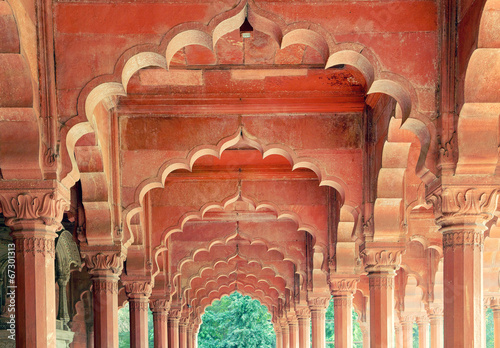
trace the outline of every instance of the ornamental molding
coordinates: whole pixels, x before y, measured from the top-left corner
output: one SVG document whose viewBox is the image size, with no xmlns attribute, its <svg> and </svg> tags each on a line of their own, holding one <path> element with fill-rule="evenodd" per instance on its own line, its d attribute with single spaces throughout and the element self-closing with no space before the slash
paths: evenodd
<svg viewBox="0 0 500 348">
<path fill-rule="evenodd" d="M 444 314 L 444 310 L 443 306 L 433 306 L 427 308 L 427 313 L 430 320 L 441 318 L 443 318 Z"/>
<path fill-rule="evenodd" d="M 148 297 L 151 295 L 152 289 L 151 283 L 146 281 L 124 281 L 125 291 L 127 295 L 129 298 Z"/>
<path fill-rule="evenodd" d="M 463 247 L 468 246 L 474 248 L 478 247 L 481 251 L 483 249 L 484 241 L 484 233 L 481 231 L 472 231 L 468 230 L 464 231 L 448 230 L 443 230 L 443 248 L 453 248 L 454 251 L 458 247 Z"/>
<path fill-rule="evenodd" d="M 131 299 L 129 302 L 130 309 L 135 311 L 144 312 L 148 312 L 149 306 L 149 305 L 148 301 L 145 301 L 141 299 Z"/>
<path fill-rule="evenodd" d="M 93 281 L 92 285 L 93 293 L 98 296 L 104 294 L 112 295 L 117 294 L 118 294 L 118 283 L 116 280 L 101 278 L 94 278 Z"/>
<path fill-rule="evenodd" d="M 394 276 L 385 276 L 373 275 L 369 275 L 369 287 L 372 288 L 378 289 L 385 288 L 390 288 L 394 289 Z"/>
<path fill-rule="evenodd" d="M 182 313 L 180 309 L 170 309 L 169 314 L 169 319 L 176 320 L 180 320 L 181 316 L 181 312 Z"/>
<path fill-rule="evenodd" d="M 36 195 L 28 194 L 0 194 L 0 203 L 2 207 L 2 212 L 5 218 L 5 225 L 13 227 L 20 223 L 27 222 L 41 223 L 47 226 L 56 228 L 56 230 L 62 228 L 61 222 L 65 210 L 69 209 L 69 204 L 67 200 L 57 197 L 59 195 L 53 192 Z"/>
<path fill-rule="evenodd" d="M 33 256 L 39 255 L 43 255 L 45 257 L 55 258 L 55 241 L 53 236 L 46 235 L 48 236 L 21 238 L 15 238 L 16 253 L 20 253 L 24 255 L 29 254 Z"/>
<path fill-rule="evenodd" d="M 115 253 L 111 254 L 107 253 L 99 253 L 95 254 L 93 253 L 87 254 L 83 254 L 85 261 L 85 263 L 90 273 L 95 273 L 101 271 L 110 271 L 114 274 L 120 274 L 122 270 L 123 264 L 123 257 L 120 255 Z"/>
</svg>

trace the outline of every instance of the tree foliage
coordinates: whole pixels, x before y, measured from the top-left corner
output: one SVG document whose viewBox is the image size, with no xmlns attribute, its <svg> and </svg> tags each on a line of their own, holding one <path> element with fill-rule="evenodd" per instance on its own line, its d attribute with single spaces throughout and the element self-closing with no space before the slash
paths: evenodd
<svg viewBox="0 0 500 348">
<path fill-rule="evenodd" d="M 248 296 L 244 296 L 237 292 L 235 292 L 229 296 L 225 296 L 220 300 L 214 302 L 211 306 L 207 308 L 202 318 L 202 323 L 198 337 L 198 346 L 201 348 L 274 348 L 276 337 L 271 322 L 271 316 L 265 307 L 261 305 L 259 301 L 253 300 Z"/>
</svg>

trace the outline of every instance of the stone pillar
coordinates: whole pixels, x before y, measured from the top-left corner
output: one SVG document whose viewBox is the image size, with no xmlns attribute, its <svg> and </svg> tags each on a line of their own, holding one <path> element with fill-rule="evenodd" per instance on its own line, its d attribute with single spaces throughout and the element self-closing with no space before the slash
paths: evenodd
<svg viewBox="0 0 500 348">
<path fill-rule="evenodd" d="M 395 347 L 398 348 L 403 348 L 403 334 L 401 322 L 400 324 L 399 322 L 395 324 Z"/>
<path fill-rule="evenodd" d="M 179 348 L 187 348 L 188 340 L 188 331 L 187 333 L 189 323 L 189 319 L 185 317 L 181 317 L 179 323 Z"/>
<path fill-rule="evenodd" d="M 168 348 L 168 328 L 167 324 L 168 320 L 168 312 L 170 308 L 170 304 L 168 300 L 164 299 L 151 299 L 150 302 L 150 308 L 152 312 L 153 316 L 154 334 L 154 348 Z"/>
<path fill-rule="evenodd" d="M 193 342 L 193 324 L 189 324 L 187 327 L 187 348 L 192 348 L 194 347 Z"/>
<path fill-rule="evenodd" d="M 405 348 L 412 348 L 413 346 L 413 318 L 410 316 L 402 316 L 400 320 L 402 331 L 402 347 Z"/>
<path fill-rule="evenodd" d="M 490 188 L 472 189 L 454 186 L 444 189 L 441 195 L 442 216 L 436 220 L 441 227 L 440 231 L 443 235 L 444 263 L 444 343 L 445 348 L 466 347 L 482 347 L 484 335 L 483 330 L 484 313 L 483 308 L 483 251 L 485 224 L 492 218 L 497 206 L 498 197 L 497 188 Z M 434 198 L 435 207 L 439 199 Z"/>
<path fill-rule="evenodd" d="M 370 340 L 369 323 L 367 322 L 361 322 L 360 324 L 360 328 L 362 333 L 363 343 L 363 348 L 369 348 L 370 346 Z"/>
<path fill-rule="evenodd" d="M 429 348 L 429 319 L 424 315 L 425 316 L 420 316 L 416 318 L 416 322 L 418 327 L 419 337 L 419 348 Z"/>
<path fill-rule="evenodd" d="M 179 348 L 179 324 L 181 316 L 181 312 L 180 309 L 171 309 L 168 316 L 168 320 L 167 324 L 168 330 L 168 347 L 171 348 Z"/>
<path fill-rule="evenodd" d="M 286 318 L 283 318 L 281 322 L 282 338 L 282 348 L 290 348 L 290 335 L 289 326 L 287 321 Z"/>
<path fill-rule="evenodd" d="M 123 261 L 122 255 L 110 252 L 104 253 L 93 253 L 81 250 L 85 257 L 85 262 L 91 275 L 92 285 L 93 312 L 94 324 L 94 347 L 101 347 L 118 348 L 118 280 L 122 269 Z"/>
<path fill-rule="evenodd" d="M 296 315 L 289 314 L 288 317 L 288 324 L 290 336 L 289 341 L 289 347 L 292 348 L 299 348 L 299 334 L 298 319 Z"/>
<path fill-rule="evenodd" d="M 0 193 L 0 202 L 5 220 L 5 224 L 11 228 L 14 244 L 8 245 L 9 257 L 15 257 L 15 264 L 9 264 L 8 269 L 16 278 L 9 278 L 7 297 L 14 299 L 15 307 L 15 334 L 17 347 L 56 347 L 56 339 L 55 266 L 54 268 L 56 231 L 61 228 L 60 222 L 67 202 L 59 197 L 57 192 L 39 192 L 34 194 Z"/>
<path fill-rule="evenodd" d="M 58 298 L 59 302 L 58 309 L 57 320 L 61 321 L 64 329 L 68 329 L 68 324 L 71 318 L 70 318 L 68 309 L 67 286 L 70 278 L 70 274 L 66 274 L 57 276 L 57 281 L 59 288 L 59 294 Z"/>
<path fill-rule="evenodd" d="M 358 279 L 357 277 L 340 277 L 337 275 L 331 275 L 330 280 L 330 287 L 334 303 L 334 318 L 335 340 L 335 348 L 352 348 L 353 343 L 352 302 L 354 293 L 356 290 Z"/>
<path fill-rule="evenodd" d="M 198 340 L 199 326 L 199 322 L 198 324 L 199 319 L 196 319 L 195 324 L 193 327 L 193 348 L 197 348 L 198 346 Z"/>
<path fill-rule="evenodd" d="M 282 341 L 283 343 L 282 336 L 282 332 L 280 322 L 279 324 L 279 321 L 273 324 L 275 333 L 276 335 L 276 348 L 283 348 Z"/>
<path fill-rule="evenodd" d="M 330 299 L 329 297 L 314 297 L 308 299 L 311 314 L 312 332 L 312 348 L 323 348 L 326 346 L 325 319 L 326 310 L 328 307 Z"/>
<path fill-rule="evenodd" d="M 94 339 L 95 341 L 94 334 L 94 329 L 93 322 L 91 323 L 86 323 L 87 329 L 87 348 L 94 348 Z"/>
<path fill-rule="evenodd" d="M 298 325 L 299 335 L 299 348 L 310 348 L 310 333 L 311 317 L 309 308 L 304 307 L 297 310 Z"/>
<path fill-rule="evenodd" d="M 150 282 L 146 281 L 124 281 L 125 290 L 129 300 L 130 320 L 130 344 L 131 348 L 149 348 L 148 329 L 148 311 L 149 299 L 152 290 Z"/>
<path fill-rule="evenodd" d="M 431 307 L 427 309 L 427 311 L 430 323 L 430 348 L 443 348 L 443 307 Z"/>
<path fill-rule="evenodd" d="M 494 326 L 494 348 L 500 348 L 500 297 L 494 297 L 490 299 L 489 305 L 492 310 L 493 314 Z"/>
<path fill-rule="evenodd" d="M 372 242 L 368 245 L 365 244 L 362 254 L 365 260 L 366 270 L 368 273 L 370 293 L 370 341 L 371 347 L 389 347 L 393 345 L 394 320 L 394 278 L 401 262 L 403 246 L 395 243 L 385 243 Z"/>
</svg>

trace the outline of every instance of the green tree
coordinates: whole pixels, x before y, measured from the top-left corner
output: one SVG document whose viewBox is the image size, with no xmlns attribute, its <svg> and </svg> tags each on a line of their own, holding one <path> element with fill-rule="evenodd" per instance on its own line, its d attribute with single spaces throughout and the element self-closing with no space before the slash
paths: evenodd
<svg viewBox="0 0 500 348">
<path fill-rule="evenodd" d="M 130 348 L 130 318 L 129 305 L 127 302 L 118 312 L 118 321 L 119 343 L 119 348 Z M 148 314 L 148 330 L 149 347 L 152 348 L 154 347 L 154 337 L 153 318 L 152 313 L 149 309 Z"/>
<path fill-rule="evenodd" d="M 225 296 L 220 300 L 214 302 L 211 306 L 206 309 L 202 319 L 202 323 L 198 337 L 198 344 L 200 348 L 274 348 L 276 337 L 271 322 L 271 316 L 265 307 L 261 305 L 259 301 L 253 300 L 248 296 L 244 296 L 236 292 L 229 296 Z"/>
</svg>

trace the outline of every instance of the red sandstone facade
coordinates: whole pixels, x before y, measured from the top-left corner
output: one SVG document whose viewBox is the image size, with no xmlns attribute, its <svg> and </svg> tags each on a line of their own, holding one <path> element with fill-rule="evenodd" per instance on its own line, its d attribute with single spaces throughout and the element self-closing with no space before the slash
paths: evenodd
<svg viewBox="0 0 500 348">
<path fill-rule="evenodd" d="M 352 347 L 352 308 L 358 312 L 367 347 L 412 347 L 412 323 L 419 324 L 420 346 L 433 348 L 480 347 L 484 345 L 484 309 L 493 308 L 495 324 L 495 347 L 500 347 L 500 230 L 498 198 L 500 191 L 500 0 L 282 1 L 127 1 L 1 0 L 0 5 L 0 240 L 2 311 L 1 328 L 8 329 L 8 259 L 15 260 L 16 347 L 55 347 L 56 343 L 79 347 L 118 347 L 117 309 L 129 300 L 132 348 L 148 347 L 147 308 L 154 312 L 155 347 L 194 348 L 204 309 L 217 299 L 236 290 L 261 301 L 272 313 L 278 348 L 325 347 L 325 311 L 332 295 L 335 303 L 335 347 Z M 246 19 L 254 29 L 247 34 L 239 31 Z"/>
</svg>

